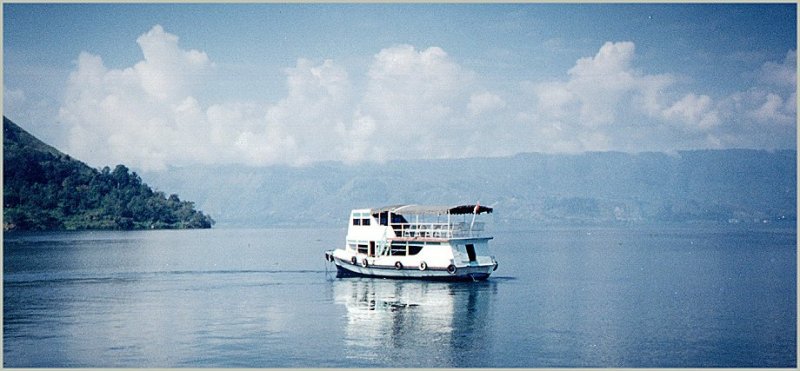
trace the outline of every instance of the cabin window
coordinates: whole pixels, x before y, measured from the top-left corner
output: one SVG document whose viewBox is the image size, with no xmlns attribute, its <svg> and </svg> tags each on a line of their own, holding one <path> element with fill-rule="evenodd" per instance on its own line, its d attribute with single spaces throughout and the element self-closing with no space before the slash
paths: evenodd
<svg viewBox="0 0 800 371">
<path fill-rule="evenodd" d="M 352 221 L 352 225 L 354 226 L 358 226 L 362 223 L 360 223 L 360 219 L 358 219 L 354 218 Z"/>
<path fill-rule="evenodd" d="M 422 245 L 409 245 L 408 250 L 408 254 L 411 255 L 415 255 L 419 254 L 423 247 Z"/>
<path fill-rule="evenodd" d="M 390 255 L 395 256 L 405 256 L 406 254 L 406 246 L 403 242 L 402 244 L 398 243 L 392 243 L 391 246 Z"/>
<path fill-rule="evenodd" d="M 388 212 L 383 212 L 378 215 L 379 220 L 379 224 L 383 226 L 387 226 L 388 224 Z"/>
<path fill-rule="evenodd" d="M 358 244 L 357 248 L 357 252 L 360 254 L 367 254 L 368 252 L 368 245 L 364 244 Z"/>
<path fill-rule="evenodd" d="M 370 224 L 370 219 L 361 219 L 361 225 L 365 226 L 369 226 Z"/>
</svg>

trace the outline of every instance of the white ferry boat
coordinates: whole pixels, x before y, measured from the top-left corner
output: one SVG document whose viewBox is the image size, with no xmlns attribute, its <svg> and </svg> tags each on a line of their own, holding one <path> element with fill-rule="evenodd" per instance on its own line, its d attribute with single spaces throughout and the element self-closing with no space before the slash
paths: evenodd
<svg viewBox="0 0 800 371">
<path fill-rule="evenodd" d="M 492 208 L 477 204 L 453 206 L 398 205 L 369 209 L 356 209 L 351 211 L 345 247 L 326 251 L 324 256 L 337 267 L 337 277 L 360 276 L 398 278 L 457 280 L 485 280 L 498 266 L 498 262 L 490 253 L 488 243 L 493 237 L 484 234 L 485 222 L 475 220 L 480 214 L 492 212 Z"/>
</svg>

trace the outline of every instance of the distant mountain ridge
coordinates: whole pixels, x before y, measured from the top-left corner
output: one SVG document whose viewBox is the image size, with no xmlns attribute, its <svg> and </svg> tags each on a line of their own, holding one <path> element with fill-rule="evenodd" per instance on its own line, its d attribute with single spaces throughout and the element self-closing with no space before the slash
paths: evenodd
<svg viewBox="0 0 800 371">
<path fill-rule="evenodd" d="M 135 172 L 131 174 L 125 165 L 117 165 L 113 171 L 108 167 L 98 170 L 72 158 L 41 141 L 4 117 L 3 124 L 3 230 L 121 229 L 168 228 L 210 228 L 215 221 L 194 208 L 193 202 L 181 201 L 175 193 L 167 197 L 161 192 L 154 192 Z"/>
<path fill-rule="evenodd" d="M 579 154 L 524 153 L 509 157 L 432 160 L 402 160 L 354 165 L 323 161 L 306 167 L 273 166 L 260 168 L 232 165 L 172 167 L 168 171 L 142 173 L 157 189 L 169 189 L 197 202 L 198 207 L 213 214 L 220 225 L 250 227 L 319 225 L 341 227 L 350 209 L 405 203 L 450 205 L 477 202 L 495 207 L 494 222 L 510 226 L 561 223 L 679 223 L 703 221 L 734 223 L 758 223 L 796 220 L 796 150 L 771 151 L 735 149 L 681 151 L 673 154 L 649 153 L 594 152 Z M 194 209 L 194 204 L 153 190 L 125 166 L 96 170 L 45 144 L 4 117 L 4 227 L 20 229 L 108 229 L 210 227 L 212 218 Z"/>
<path fill-rule="evenodd" d="M 738 223 L 789 221 L 796 219 L 796 150 L 696 150 L 673 153 L 647 153 L 593 152 L 573 155 L 559 154 L 524 153 L 509 157 L 436 160 L 398 160 L 382 164 L 368 163 L 350 166 L 338 163 L 328 162 L 297 168 L 282 166 L 255 168 L 243 166 L 193 166 L 171 169 L 165 172 L 147 174 L 148 179 L 163 188 L 175 189 L 197 201 L 202 208 L 213 213 L 222 226 L 301 226 L 316 225 L 341 226 L 350 209 L 404 203 L 442 204 L 447 205 L 480 201 L 482 205 L 495 205 L 495 221 L 506 225 L 564 223 L 677 223 L 703 221 Z"/>
</svg>

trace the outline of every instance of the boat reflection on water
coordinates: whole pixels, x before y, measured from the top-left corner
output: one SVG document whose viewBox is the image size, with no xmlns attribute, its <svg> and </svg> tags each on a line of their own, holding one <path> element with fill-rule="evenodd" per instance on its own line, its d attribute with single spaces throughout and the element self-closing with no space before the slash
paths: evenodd
<svg viewBox="0 0 800 371">
<path fill-rule="evenodd" d="M 345 345 L 347 358 L 353 361 L 353 366 L 411 367 L 463 367 L 478 366 L 491 348 L 493 337 L 489 322 L 492 299 L 498 289 L 493 282 L 461 283 L 404 281 L 364 278 L 358 279 L 335 280 L 333 290 L 335 303 L 344 305 L 346 309 Z"/>
</svg>

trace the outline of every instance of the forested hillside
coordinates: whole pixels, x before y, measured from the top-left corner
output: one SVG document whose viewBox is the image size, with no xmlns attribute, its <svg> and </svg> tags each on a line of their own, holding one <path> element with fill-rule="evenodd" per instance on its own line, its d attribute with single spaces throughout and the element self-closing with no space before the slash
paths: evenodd
<svg viewBox="0 0 800 371">
<path fill-rule="evenodd" d="M 153 190 L 136 174 L 123 165 L 117 165 L 112 171 L 108 166 L 98 171 L 68 156 L 40 141 L 4 117 L 3 124 L 3 191 L 3 202 L 4 230 L 142 229 L 159 228 L 210 228 L 214 222 L 210 217 L 195 209 L 193 202 L 183 201 L 175 194 L 167 196 L 162 192 Z"/>
</svg>

